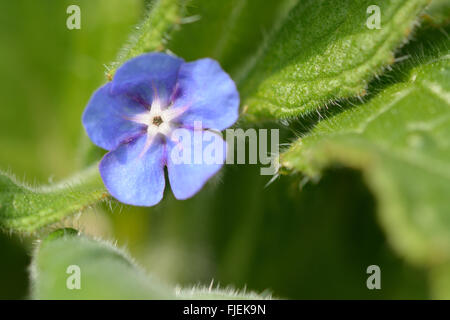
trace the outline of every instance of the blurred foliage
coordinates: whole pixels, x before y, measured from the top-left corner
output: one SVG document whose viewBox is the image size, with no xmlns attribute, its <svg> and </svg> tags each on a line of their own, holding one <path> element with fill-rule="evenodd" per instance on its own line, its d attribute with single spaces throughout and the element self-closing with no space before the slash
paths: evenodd
<svg viewBox="0 0 450 320">
<path fill-rule="evenodd" d="M 166 299 L 170 297 L 170 291 L 155 281 L 146 277 L 145 273 L 123 252 L 109 243 L 96 241 L 83 236 L 78 236 L 75 229 L 60 229 L 43 240 L 38 249 L 31 267 L 32 281 L 32 298 L 37 299 L 133 299 Z M 70 275 L 77 276 L 76 272 L 80 272 L 80 290 L 68 290 L 67 283 L 74 285 L 77 282 L 67 282 Z M 79 271 L 70 269 L 69 266 L 77 266 Z"/>
<path fill-rule="evenodd" d="M 318 175 L 321 169 L 331 162 L 340 162 L 363 171 L 367 182 L 379 201 L 380 217 L 392 243 L 400 253 L 415 263 L 432 265 L 450 260 L 450 228 L 449 203 L 447 196 L 450 192 L 450 149 L 447 141 L 450 137 L 449 125 L 450 87 L 450 65 L 448 58 L 450 43 L 444 32 L 449 32 L 450 28 L 441 33 L 436 33 L 434 29 L 428 28 L 417 35 L 418 39 L 402 50 L 400 55 L 408 58 L 395 66 L 391 73 L 394 75 L 401 74 L 400 80 L 389 85 L 380 91 L 375 84 L 370 88 L 372 92 L 381 91 L 373 94 L 364 103 L 343 105 L 344 110 L 335 116 L 331 115 L 319 122 L 306 134 L 299 139 L 282 155 L 281 162 L 284 166 L 301 171 L 310 176 Z M 421 52 L 416 50 L 419 42 L 421 46 Z"/>
<path fill-rule="evenodd" d="M 28 268 L 30 263 L 30 259 L 28 253 L 25 248 L 26 244 L 23 240 L 1 233 L 0 234 L 0 258 L 2 262 L 0 265 L 0 299 L 22 299 L 28 297 L 29 289 L 29 281 Z"/>
<path fill-rule="evenodd" d="M 299 0 L 289 0 L 267 1 L 262 6 L 260 1 L 256 0 L 243 1 L 239 0 L 218 1 L 200 0 L 193 0 L 188 3 L 186 16 L 185 20 L 193 20 L 195 23 L 186 23 L 173 36 L 168 46 L 171 51 L 189 61 L 206 57 L 212 58 L 220 61 L 223 68 L 229 72 L 234 79 L 238 78 L 247 63 L 254 55 L 256 50 L 271 31 Z"/>
<path fill-rule="evenodd" d="M 66 9 L 74 1 L 58 1 L 44 0 L 36 1 L 22 0 L 12 2 L 2 1 L 0 5 L 0 37 L 3 49 L 0 53 L 0 67 L 3 76 L 0 85 L 0 93 L 4 100 L 4 107 L 0 111 L 0 146 L 4 151 L 0 153 L 0 162 L 4 170 L 11 168 L 21 179 L 25 174 L 29 181 L 45 182 L 49 179 L 63 178 L 73 173 L 77 168 L 80 160 L 78 147 L 81 139 L 81 125 L 80 116 L 92 92 L 105 81 L 105 64 L 114 61 L 118 50 L 126 40 L 133 26 L 140 19 L 145 5 L 139 0 L 122 1 L 118 0 L 75 1 L 82 9 L 82 22 L 80 30 L 67 30 L 66 25 L 67 14 Z"/>
<path fill-rule="evenodd" d="M 160 204 L 152 208 L 137 208 L 109 202 L 63 224 L 73 225 L 89 234 L 117 240 L 120 246 L 126 245 L 133 256 L 144 269 L 171 286 L 179 284 L 184 287 L 211 282 L 259 291 L 269 290 L 275 297 L 296 298 L 354 298 L 371 299 L 443 297 L 448 290 L 449 266 L 443 265 L 430 271 L 423 266 L 413 266 L 393 252 L 376 216 L 377 203 L 358 172 L 336 167 L 326 170 L 319 181 L 311 181 L 305 185 L 305 178 L 299 175 L 283 176 L 265 188 L 270 177 L 260 176 L 256 166 L 228 166 L 194 198 L 176 202 L 169 190 Z M 143 1 L 97 0 L 62 1 L 40 0 L 20 0 L 0 3 L 0 39 L 4 48 L 0 53 L 0 66 L 3 76 L 0 82 L 0 93 L 6 100 L 0 115 L 0 168 L 14 172 L 20 181 L 26 173 L 26 180 L 43 183 L 67 176 L 100 157 L 102 151 L 92 148 L 81 129 L 81 114 L 91 93 L 105 81 L 106 65 L 116 61 L 116 55 L 143 14 L 145 5 Z M 263 7 L 259 0 L 234 0 L 224 1 L 194 0 L 189 2 L 188 11 L 167 45 L 168 49 L 188 60 L 208 56 L 218 59 L 227 71 L 237 78 L 273 29 L 280 28 L 277 24 L 297 4 L 295 0 L 267 1 Z M 0 240 L 0 271 L 0 298 L 25 298 L 28 279 L 26 273 L 28 244 L 1 235 Z M 83 245 L 72 239 L 71 250 L 60 244 L 50 245 L 45 253 L 52 262 L 45 269 L 59 270 L 67 267 L 62 255 L 76 255 L 89 265 L 95 257 L 90 250 L 99 245 L 91 240 L 83 240 Z M 380 265 L 382 274 L 382 290 L 367 290 L 366 285 L 366 267 L 373 264 Z M 66 30 L 67 6 L 74 3 L 82 8 L 82 30 Z M 313 116 L 300 119 L 300 131 L 308 132 L 315 121 Z M 282 143 L 296 135 L 292 128 L 284 128 Z M 389 73 L 383 81 L 392 82 L 393 75 Z M 84 255 L 84 245 L 88 245 L 89 256 Z M 51 254 L 53 249 L 60 250 L 58 255 Z M 339 113 L 344 108 L 337 108 L 332 112 Z M 92 264 L 89 270 L 96 272 Z"/>
<path fill-rule="evenodd" d="M 160 51 L 164 50 L 167 42 L 174 30 L 178 28 L 185 13 L 185 8 L 189 0 L 165 0 L 163 1 L 157 0 L 149 3 L 149 7 L 147 15 L 142 19 L 142 23 L 135 27 L 136 30 L 131 34 L 126 44 L 119 53 L 117 59 L 108 69 L 107 75 L 108 79 L 112 79 L 117 68 L 126 61 L 146 52 L 155 51 Z"/>
<path fill-rule="evenodd" d="M 175 290 L 162 283 L 156 278 L 148 275 L 122 250 L 107 242 L 92 239 L 82 235 L 78 235 L 76 230 L 67 228 L 57 230 L 44 239 L 38 248 L 31 266 L 32 284 L 32 298 L 37 299 L 185 299 L 232 299 L 265 298 L 252 293 L 242 293 L 232 290 L 221 290 L 213 288 L 198 288 L 186 290 L 181 289 Z M 75 286 L 69 291 L 68 286 Z M 73 290 L 76 286 L 80 290 Z"/>
</svg>

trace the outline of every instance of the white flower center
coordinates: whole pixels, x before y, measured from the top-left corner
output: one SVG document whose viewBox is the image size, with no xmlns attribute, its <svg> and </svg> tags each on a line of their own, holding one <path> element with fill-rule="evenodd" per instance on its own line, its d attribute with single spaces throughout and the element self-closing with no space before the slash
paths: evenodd
<svg viewBox="0 0 450 320">
<path fill-rule="evenodd" d="M 162 107 L 160 101 L 157 96 L 153 101 L 150 110 L 137 115 L 128 119 L 134 122 L 146 125 L 147 127 L 147 138 L 145 147 L 141 154 L 146 152 L 149 148 L 155 137 L 159 134 L 163 135 L 170 139 L 171 131 L 176 128 L 176 127 L 172 121 L 186 111 L 185 107 L 174 108 L 170 106 L 166 107 Z"/>
</svg>

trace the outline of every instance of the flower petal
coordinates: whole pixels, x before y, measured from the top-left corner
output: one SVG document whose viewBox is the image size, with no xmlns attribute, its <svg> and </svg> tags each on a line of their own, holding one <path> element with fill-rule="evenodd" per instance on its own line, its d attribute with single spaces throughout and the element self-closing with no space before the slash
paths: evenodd
<svg viewBox="0 0 450 320">
<path fill-rule="evenodd" d="M 184 63 L 180 68 L 178 79 L 178 96 L 173 108 L 188 107 L 187 111 L 180 116 L 178 120 L 187 128 L 194 128 L 194 121 L 201 121 L 204 129 L 211 129 L 222 130 L 229 127 L 237 121 L 240 98 L 234 82 L 230 77 L 220 66 L 217 62 L 208 58 L 207 58 L 188 63 Z"/>
<path fill-rule="evenodd" d="M 179 69 L 183 62 L 181 58 L 174 57 L 163 53 L 147 53 L 139 56 L 128 61 L 117 70 L 112 82 L 112 93 L 125 93 L 134 97 L 138 100 L 150 106 L 153 100 L 154 91 L 155 89 L 164 106 L 168 103 L 176 85 Z"/>
<path fill-rule="evenodd" d="M 145 126 L 126 119 L 147 110 L 144 106 L 124 95 L 111 95 L 111 83 L 107 83 L 96 91 L 92 96 L 82 116 L 82 123 L 88 135 L 95 145 L 108 150 L 113 150 L 122 142 L 142 134 L 145 130 Z"/>
<path fill-rule="evenodd" d="M 101 176 L 106 187 L 113 197 L 122 202 L 128 204 L 140 206 L 151 206 L 157 204 L 162 198 L 165 185 L 164 171 L 165 157 L 165 148 L 160 139 L 154 141 L 148 150 L 142 154 L 146 144 L 147 136 L 142 136 L 126 144 L 120 145 L 117 149 L 106 154 L 100 163 L 99 168 Z"/>
<path fill-rule="evenodd" d="M 175 197 L 180 200 L 189 198 L 196 194 L 211 177 L 219 171 L 226 159 L 226 142 L 216 133 L 208 131 L 195 131 L 183 128 L 175 130 L 172 136 L 173 140 L 169 140 L 167 143 L 167 165 L 170 184 Z M 183 130 L 182 134 L 175 134 L 175 131 L 179 133 Z M 172 141 L 179 140 L 177 142 Z"/>
</svg>

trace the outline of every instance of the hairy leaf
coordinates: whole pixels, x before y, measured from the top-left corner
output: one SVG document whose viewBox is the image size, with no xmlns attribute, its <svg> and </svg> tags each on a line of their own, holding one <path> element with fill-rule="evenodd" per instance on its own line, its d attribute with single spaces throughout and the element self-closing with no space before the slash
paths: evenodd
<svg viewBox="0 0 450 320">
<path fill-rule="evenodd" d="M 197 288 L 176 290 L 147 275 L 124 251 L 107 242 L 95 240 L 77 234 L 77 230 L 69 229 L 61 229 L 56 231 L 43 241 L 35 253 L 32 265 L 32 298 L 37 299 L 235 299 L 262 298 L 254 294 L 241 293 L 231 290 L 221 290 L 209 288 Z M 77 284 L 75 277 L 80 274 L 79 289 L 73 289 Z"/>
<path fill-rule="evenodd" d="M 119 53 L 117 61 L 112 64 L 107 73 L 108 78 L 111 80 L 115 72 L 124 62 L 143 53 L 153 51 L 161 51 L 165 49 L 165 42 L 174 30 L 181 22 L 185 7 L 189 0 L 155 0 L 150 9 L 147 15 L 136 29 L 135 33 L 132 33 L 127 45 Z"/>
<path fill-rule="evenodd" d="M 174 33 L 173 37 L 168 44 L 170 50 L 189 61 L 205 57 L 209 57 L 218 60 L 223 68 L 235 78 L 239 75 L 241 71 L 254 54 L 256 49 L 264 39 L 269 31 L 275 27 L 278 21 L 282 21 L 289 10 L 296 4 L 297 0 L 266 0 L 262 6 L 260 0 L 232 0 L 222 1 L 200 0 L 192 0 L 189 6 L 186 21 L 178 32 Z"/>
<path fill-rule="evenodd" d="M 437 27 L 442 25 L 443 26 L 450 23 L 450 2 L 447 0 L 432 0 L 426 12 L 424 17 L 426 22 L 430 23 L 433 26 Z"/>
<path fill-rule="evenodd" d="M 95 203 L 108 197 L 108 195 L 98 172 L 97 164 L 69 179 L 53 185 L 37 187 L 31 187 L 19 182 L 13 177 L 5 173 L 0 173 L 0 228 L 17 232 L 33 232 L 42 227 L 57 222 L 70 215 L 82 211 Z"/>
<path fill-rule="evenodd" d="M 241 84 L 244 109 L 251 119 L 273 119 L 291 117 L 307 113 L 336 99 L 358 95 L 364 95 L 368 81 L 386 65 L 393 62 L 393 52 L 409 34 L 420 12 L 426 4 L 427 0 L 363 0 L 359 1 L 313 0 L 300 1 L 290 12 L 278 30 L 274 30 L 238 78 Z M 367 10 L 375 5 L 380 11 L 380 29 L 373 28 L 373 15 L 377 13 L 376 9 Z"/>
<path fill-rule="evenodd" d="M 390 80 L 397 76 L 397 83 L 389 85 L 381 80 L 379 86 L 385 86 L 366 103 L 347 108 L 342 112 L 334 115 L 330 114 L 326 119 L 317 122 L 310 131 L 296 142 L 280 157 L 284 167 L 300 171 L 309 176 L 318 176 L 323 168 L 335 162 L 362 169 L 367 183 L 378 199 L 379 218 L 393 246 L 403 255 L 413 262 L 427 265 L 440 263 L 450 260 L 450 202 L 448 196 L 450 192 L 450 81 L 449 40 L 445 31 L 425 31 L 422 37 L 423 42 L 418 42 L 405 51 L 407 60 L 402 63 L 392 73 L 387 75 L 385 79 Z M 417 54 L 418 48 L 422 51 L 421 56 Z M 426 39 L 435 39 L 427 44 Z"/>
</svg>

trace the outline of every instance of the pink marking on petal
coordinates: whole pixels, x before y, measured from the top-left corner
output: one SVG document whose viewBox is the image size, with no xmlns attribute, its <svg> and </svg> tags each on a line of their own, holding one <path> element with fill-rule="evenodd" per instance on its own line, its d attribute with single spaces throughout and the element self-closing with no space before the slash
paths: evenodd
<svg viewBox="0 0 450 320">
<path fill-rule="evenodd" d="M 137 123 L 142 124 L 143 124 L 147 125 L 147 121 L 146 114 L 137 114 L 139 115 L 131 116 L 122 116 L 123 119 Z"/>
<path fill-rule="evenodd" d="M 138 96 L 130 96 L 130 98 L 143 106 L 147 109 L 149 109 L 150 106 L 149 105 L 145 100 Z"/>
<path fill-rule="evenodd" d="M 173 103 L 177 94 L 179 90 L 179 84 L 177 81 L 170 97 L 170 102 Z"/>
<path fill-rule="evenodd" d="M 147 138 L 143 149 L 139 155 L 138 158 L 142 158 L 144 154 L 148 151 L 152 144 L 154 140 L 155 136 L 149 137 L 151 136 L 147 136 Z"/>
<path fill-rule="evenodd" d="M 166 118 L 167 116 L 167 121 L 170 121 L 175 119 L 187 111 L 189 107 L 187 106 L 183 106 L 181 107 L 173 108 L 173 107 L 166 110 L 165 110 L 164 114 Z"/>
<path fill-rule="evenodd" d="M 161 101 L 158 94 L 157 89 L 155 85 L 153 79 L 151 82 L 154 94 L 153 100 L 158 104 L 156 105 L 161 105 Z M 154 105 L 153 101 L 152 103 L 152 107 Z"/>
</svg>

